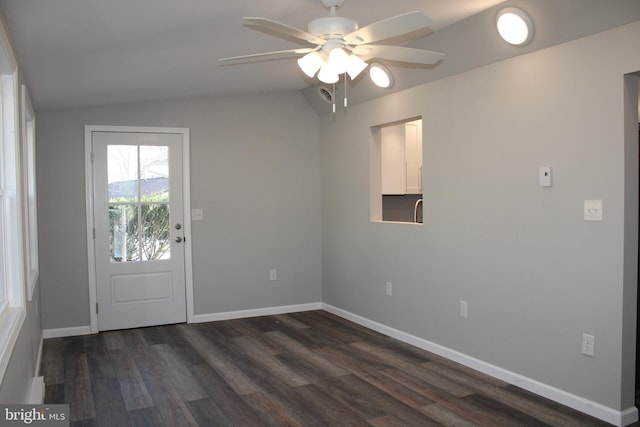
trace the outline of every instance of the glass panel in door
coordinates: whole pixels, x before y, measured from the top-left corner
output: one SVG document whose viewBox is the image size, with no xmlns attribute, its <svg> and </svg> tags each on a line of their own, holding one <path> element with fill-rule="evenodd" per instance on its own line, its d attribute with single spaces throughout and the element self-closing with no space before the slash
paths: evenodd
<svg viewBox="0 0 640 427">
<path fill-rule="evenodd" d="M 171 258 L 170 247 L 170 229 L 169 204 L 170 200 L 169 181 L 169 146 L 130 145 L 107 145 L 107 159 L 110 262 L 115 263 L 166 260 Z"/>
</svg>

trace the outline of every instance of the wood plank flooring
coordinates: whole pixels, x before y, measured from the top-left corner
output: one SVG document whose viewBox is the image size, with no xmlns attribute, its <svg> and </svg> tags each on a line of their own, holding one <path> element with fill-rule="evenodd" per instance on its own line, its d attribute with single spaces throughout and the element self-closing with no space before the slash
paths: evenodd
<svg viewBox="0 0 640 427">
<path fill-rule="evenodd" d="M 72 426 L 372 426 L 376 427 L 397 426 L 549 426 L 576 427 L 609 425 L 595 419 L 422 350 L 377 333 L 323 311 L 308 312 L 197 324 L 184 324 L 106 332 L 87 336 L 47 339 L 44 343 L 42 369 L 46 385 L 46 403 L 70 403 Z"/>
</svg>

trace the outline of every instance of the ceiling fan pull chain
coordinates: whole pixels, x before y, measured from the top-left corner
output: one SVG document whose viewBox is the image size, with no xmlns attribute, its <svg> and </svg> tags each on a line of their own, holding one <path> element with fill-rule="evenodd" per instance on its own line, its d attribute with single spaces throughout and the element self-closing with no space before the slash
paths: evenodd
<svg viewBox="0 0 640 427">
<path fill-rule="evenodd" d="M 347 95 L 347 83 L 348 83 L 347 79 L 347 75 L 345 72 L 344 76 L 345 86 L 344 107 L 346 109 L 348 104 Z"/>
<path fill-rule="evenodd" d="M 333 110 L 334 115 L 336 112 L 336 107 L 335 98 L 336 92 L 335 87 L 335 83 L 333 83 L 333 95 L 334 95 L 332 99 L 333 101 L 333 106 L 332 104 Z"/>
</svg>

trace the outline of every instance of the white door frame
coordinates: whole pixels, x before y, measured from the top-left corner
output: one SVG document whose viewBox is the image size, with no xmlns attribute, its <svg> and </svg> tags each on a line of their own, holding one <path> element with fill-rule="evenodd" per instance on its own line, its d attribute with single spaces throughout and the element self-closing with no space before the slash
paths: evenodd
<svg viewBox="0 0 640 427">
<path fill-rule="evenodd" d="M 184 244 L 185 256 L 185 282 L 187 323 L 193 322 L 194 316 L 193 283 L 191 231 L 190 175 L 189 134 L 189 128 L 145 127 L 117 126 L 107 126 L 85 125 L 85 174 L 87 239 L 88 261 L 89 297 L 90 327 L 91 333 L 99 333 L 98 318 L 96 311 L 97 297 L 97 283 L 95 259 L 94 234 L 95 225 L 94 218 L 94 204 L 93 177 L 92 132 L 128 132 L 151 133 L 169 133 L 182 135 L 183 179 L 184 232 L 185 240 Z"/>
</svg>

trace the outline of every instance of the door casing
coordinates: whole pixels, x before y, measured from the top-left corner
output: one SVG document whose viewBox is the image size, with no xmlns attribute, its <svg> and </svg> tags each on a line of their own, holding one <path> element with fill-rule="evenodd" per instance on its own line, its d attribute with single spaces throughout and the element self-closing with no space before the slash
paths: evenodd
<svg viewBox="0 0 640 427">
<path fill-rule="evenodd" d="M 86 210 L 88 262 L 90 328 L 91 333 L 99 333 L 98 317 L 96 312 L 97 296 L 97 285 L 94 240 L 94 231 L 95 227 L 94 214 L 92 132 L 128 132 L 151 133 L 164 133 L 181 134 L 182 138 L 183 203 L 184 230 L 185 274 L 186 308 L 187 320 L 188 324 L 194 320 L 193 279 L 191 235 L 191 219 L 189 153 L 189 128 L 150 127 L 108 126 L 85 125 L 85 168 Z"/>
</svg>

